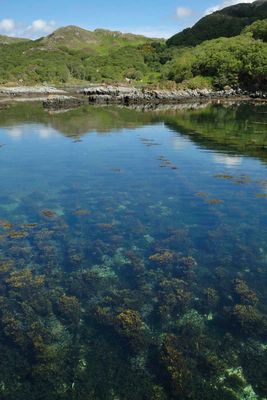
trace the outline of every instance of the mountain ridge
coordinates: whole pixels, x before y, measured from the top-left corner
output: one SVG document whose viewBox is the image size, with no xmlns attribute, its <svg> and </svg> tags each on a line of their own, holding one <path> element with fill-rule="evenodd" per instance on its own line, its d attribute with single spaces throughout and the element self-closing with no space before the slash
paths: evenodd
<svg viewBox="0 0 267 400">
<path fill-rule="evenodd" d="M 221 9 L 201 18 L 192 28 L 187 28 L 169 38 L 166 42 L 168 46 L 195 46 L 207 40 L 215 39 L 221 37 L 231 37 L 239 35 L 245 27 L 251 24 L 255 21 L 267 18 L 267 0 L 258 0 L 251 3 L 241 3 Z"/>
<path fill-rule="evenodd" d="M 147 37 L 143 35 L 138 35 L 130 33 L 126 33 L 100 28 L 93 30 L 89 30 L 73 25 L 70 25 L 61 27 L 56 30 L 47 36 L 37 39 L 35 43 L 49 48 L 62 47 L 70 49 L 83 50 L 95 53 L 105 53 L 108 48 L 118 48 L 129 45 L 130 46 L 136 46 L 151 42 L 156 39 Z"/>
<path fill-rule="evenodd" d="M 31 39 L 23 38 L 14 37 L 5 35 L 0 35 L 0 44 L 5 45 L 11 44 L 13 43 L 26 42 L 31 41 Z"/>
<path fill-rule="evenodd" d="M 206 40 L 210 40 L 220 37 L 231 37 L 239 35 L 245 27 L 251 24 L 255 21 L 267 18 L 267 0 L 257 0 L 252 3 L 241 3 L 231 6 L 226 7 L 203 17 L 191 28 L 187 28 L 169 38 L 166 42 L 168 46 L 180 46 L 187 45 L 194 46 L 201 43 Z M 85 49 L 95 45 L 97 46 L 101 40 L 108 42 L 107 45 L 116 46 L 116 42 L 120 42 L 118 46 L 123 45 L 136 45 L 154 41 L 165 42 L 164 38 L 153 38 L 143 35 L 130 33 L 126 33 L 116 30 L 112 30 L 101 28 L 90 30 L 74 25 L 68 25 L 59 28 L 46 36 L 34 40 L 32 39 L 20 37 L 13 37 L 5 35 L 0 35 L 0 44 L 11 44 L 26 41 L 39 44 L 49 47 L 59 47 L 61 46 L 72 49 Z M 214 34 L 214 27 L 217 29 Z"/>
</svg>

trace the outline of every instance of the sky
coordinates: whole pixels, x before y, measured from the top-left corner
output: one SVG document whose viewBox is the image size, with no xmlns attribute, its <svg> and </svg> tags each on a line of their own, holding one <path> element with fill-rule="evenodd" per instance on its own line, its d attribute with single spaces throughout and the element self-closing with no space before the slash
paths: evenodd
<svg viewBox="0 0 267 400">
<path fill-rule="evenodd" d="M 89 30 L 100 28 L 143 34 L 150 37 L 163 37 L 167 38 L 187 27 L 191 26 L 204 15 L 239 2 L 252 3 L 253 0 L 150 0 L 49 0 L 42 1 L 32 0 L 0 0 L 0 34 L 19 37 L 37 38 L 48 34 L 60 27 L 70 25 L 76 25 Z"/>
</svg>

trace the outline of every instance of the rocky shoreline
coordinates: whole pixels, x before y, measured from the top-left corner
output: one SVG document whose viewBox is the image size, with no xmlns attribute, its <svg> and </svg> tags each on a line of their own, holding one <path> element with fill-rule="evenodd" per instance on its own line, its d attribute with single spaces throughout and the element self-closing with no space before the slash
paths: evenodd
<svg viewBox="0 0 267 400">
<path fill-rule="evenodd" d="M 220 91 L 216 91 L 208 89 L 203 89 L 169 90 L 163 90 L 141 89 L 130 87 L 100 86 L 90 86 L 92 87 L 82 89 L 80 93 L 88 97 L 89 103 L 105 104 L 112 103 L 122 104 L 129 105 L 127 104 L 162 103 L 174 103 L 184 101 L 199 99 L 233 98 L 238 98 L 243 97 L 250 98 L 267 99 L 267 93 L 261 92 L 255 92 L 251 93 L 240 90 L 242 89 L 235 90 L 230 88 Z"/>
<path fill-rule="evenodd" d="M 0 95 L 3 96 L 10 96 L 14 97 L 25 96 L 34 96 L 41 95 L 39 96 L 52 95 L 63 95 L 67 93 L 65 90 L 56 88 L 51 86 L 22 86 L 18 87 L 0 87 Z"/>
<path fill-rule="evenodd" d="M 22 102 L 33 101 L 42 101 L 45 109 L 52 110 L 57 110 L 75 108 L 79 107 L 84 104 L 97 104 L 101 105 L 116 104 L 125 106 L 136 105 L 155 105 L 174 104 L 198 101 L 199 102 L 218 99 L 235 100 L 241 99 L 246 100 L 267 101 L 267 93 L 262 91 L 252 92 L 246 92 L 240 89 L 235 90 L 230 88 L 220 91 L 216 91 L 208 89 L 165 90 L 138 88 L 127 86 L 97 85 L 91 85 L 87 88 L 81 87 L 66 87 L 63 89 L 47 86 L 19 87 L 0 87 L 0 102 L 2 105 L 10 101 Z"/>
</svg>

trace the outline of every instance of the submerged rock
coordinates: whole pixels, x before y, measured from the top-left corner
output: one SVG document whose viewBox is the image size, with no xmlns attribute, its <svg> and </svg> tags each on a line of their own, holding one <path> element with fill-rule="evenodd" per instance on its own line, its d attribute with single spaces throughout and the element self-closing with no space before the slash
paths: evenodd
<svg viewBox="0 0 267 400">
<path fill-rule="evenodd" d="M 84 104 L 84 99 L 76 97 L 70 96 L 53 96 L 43 101 L 43 105 L 45 109 L 52 111 L 55 111 L 74 108 L 79 107 Z"/>
</svg>

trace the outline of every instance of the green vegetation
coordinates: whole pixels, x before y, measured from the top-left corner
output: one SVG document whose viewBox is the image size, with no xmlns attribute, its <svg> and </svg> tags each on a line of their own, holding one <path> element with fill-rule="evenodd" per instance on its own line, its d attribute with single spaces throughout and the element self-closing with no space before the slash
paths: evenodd
<svg viewBox="0 0 267 400">
<path fill-rule="evenodd" d="M 21 38 L 11 37 L 3 35 L 0 35 L 0 45 L 5 45 L 17 43 L 26 42 L 30 42 L 30 40 Z"/>
<path fill-rule="evenodd" d="M 185 80 L 198 79 L 206 79 L 207 83 L 211 83 L 215 87 L 221 89 L 226 86 L 252 88 L 258 89 L 262 87 L 266 87 L 267 81 L 267 48 L 266 44 L 259 40 L 255 40 L 249 36 L 243 35 L 232 38 L 222 38 L 208 41 L 192 49 L 185 49 L 182 54 L 175 58 L 166 65 L 164 71 L 165 78 L 173 80 L 179 83 Z"/>
<path fill-rule="evenodd" d="M 168 60 L 173 50 L 168 50 L 161 40 L 153 44 L 153 40 L 140 36 L 100 30 L 93 32 L 94 37 L 98 37 L 98 41 L 91 39 L 93 43 L 89 44 L 89 38 L 93 33 L 89 32 L 85 41 L 86 31 L 81 30 L 83 37 L 76 37 L 71 41 L 68 37 L 76 34 L 78 28 L 72 27 L 66 27 L 66 38 L 64 34 L 64 28 L 46 38 L 35 41 L 25 41 L 7 45 L 0 45 L 0 83 L 22 83 L 26 84 L 47 82 L 56 84 L 73 83 L 84 81 L 94 82 L 109 81 L 122 81 L 126 79 L 137 80 L 142 80 L 144 76 L 159 75 L 161 64 Z"/>
<path fill-rule="evenodd" d="M 255 22 L 249 26 L 244 29 L 243 33 L 251 34 L 254 39 L 259 39 L 265 41 L 263 42 L 267 42 L 267 19 L 263 19 L 265 20 L 259 20 Z"/>
<path fill-rule="evenodd" d="M 89 31 L 76 26 L 66 26 L 68 27 L 60 28 L 48 36 L 37 41 L 38 45 L 44 49 L 66 48 L 80 50 L 82 49 L 89 54 L 108 54 L 110 49 L 116 49 L 127 46 L 137 46 L 142 44 L 151 42 L 153 40 L 141 35 L 136 35 L 129 33 L 124 33 L 102 29 L 97 29 L 93 31 Z"/>
<path fill-rule="evenodd" d="M 251 24 L 257 20 L 259 20 L 267 18 L 267 2 L 264 0 L 259 0 L 249 4 L 239 4 L 229 7 L 223 9 L 206 16 L 196 23 L 192 28 L 188 28 L 170 38 L 166 43 L 170 46 L 194 46 L 201 43 L 206 40 L 209 40 L 221 37 L 231 37 L 239 35 L 245 27 Z"/>
<path fill-rule="evenodd" d="M 73 26 L 61 28 L 50 35 L 35 41 L 11 39 L 0 40 L 0 84 L 5 85 L 51 84 L 60 85 L 104 82 L 111 83 L 117 82 L 122 83 L 128 82 L 139 85 L 146 85 L 150 84 L 165 88 L 198 89 L 208 88 L 221 89 L 226 87 L 241 88 L 251 90 L 266 90 L 267 82 L 267 0 L 260 0 L 250 4 L 240 4 L 206 16 L 193 27 L 166 41 L 151 39 L 142 36 L 99 29 L 92 32 Z"/>
</svg>

